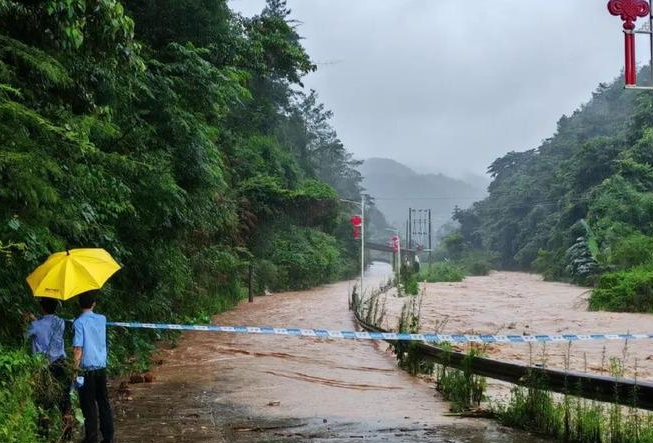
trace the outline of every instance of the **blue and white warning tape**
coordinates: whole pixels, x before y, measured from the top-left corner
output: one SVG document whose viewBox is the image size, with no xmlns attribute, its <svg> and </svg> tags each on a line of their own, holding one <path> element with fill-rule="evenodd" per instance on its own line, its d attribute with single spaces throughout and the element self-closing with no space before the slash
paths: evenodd
<svg viewBox="0 0 653 443">
<path fill-rule="evenodd" d="M 619 340 L 636 340 L 653 339 L 653 334 L 573 334 L 551 335 L 503 335 L 431 334 L 427 333 L 421 334 L 344 331 L 339 331 L 320 329 L 286 328 L 235 326 L 201 325 L 111 322 L 107 322 L 108 326 L 128 328 L 188 331 L 203 331 L 229 333 L 293 336 L 326 338 L 331 339 L 416 341 L 439 343 L 506 343 L 559 342 L 582 341 Z"/>
</svg>

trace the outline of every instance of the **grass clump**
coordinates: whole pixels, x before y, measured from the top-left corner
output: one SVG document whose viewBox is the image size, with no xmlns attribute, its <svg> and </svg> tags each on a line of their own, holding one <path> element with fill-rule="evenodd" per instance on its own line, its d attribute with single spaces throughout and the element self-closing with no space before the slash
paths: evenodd
<svg viewBox="0 0 653 443">
<path fill-rule="evenodd" d="M 373 325 L 382 325 L 386 314 L 386 299 L 385 295 L 393 286 L 393 280 L 391 279 L 380 287 L 372 292 L 368 298 L 364 303 L 360 312 L 362 318 L 364 318 L 366 323 Z"/>
<path fill-rule="evenodd" d="M 505 404 L 494 405 L 494 411 L 501 423 L 507 426 L 523 429 L 551 436 L 559 436 L 565 427 L 565 418 L 562 407 L 555 402 L 551 393 L 545 390 L 545 380 L 530 378 L 527 387 L 517 386 L 512 389 L 509 401 Z"/>
<path fill-rule="evenodd" d="M 524 386 L 513 387 L 508 402 L 493 405 L 493 412 L 502 424 L 549 436 L 566 443 L 653 443 L 653 415 L 632 407 L 628 408 L 615 403 L 608 404 L 569 395 L 557 396 L 546 390 L 547 386 L 546 380 L 529 375 Z"/>
<path fill-rule="evenodd" d="M 441 262 L 424 268 L 419 275 L 419 280 L 430 283 L 445 282 L 459 282 L 463 280 L 465 276 L 464 269 L 449 262 Z"/>
<path fill-rule="evenodd" d="M 433 364 L 423 359 L 419 351 L 418 344 L 415 342 L 398 341 L 392 345 L 393 351 L 395 353 L 399 366 L 408 372 L 412 375 L 423 374 L 431 374 L 433 371 Z M 403 333 L 419 333 L 421 322 L 421 317 L 422 297 L 410 297 L 403 305 L 398 326 L 398 332 Z"/>
<path fill-rule="evenodd" d="M 436 386 L 436 390 L 442 394 L 443 398 L 451 403 L 451 408 L 453 412 L 463 412 L 479 406 L 484 397 L 487 383 L 485 378 L 474 374 L 472 370 L 472 359 L 483 354 L 479 348 L 471 348 L 463 361 L 461 369 L 451 368 L 447 362 L 435 365 Z"/>
<path fill-rule="evenodd" d="M 386 302 L 387 300 L 386 293 L 397 285 L 394 278 L 389 278 L 387 281 L 377 288 L 370 291 L 368 296 L 364 297 L 358 294 L 358 286 L 354 284 L 350 298 L 350 309 L 356 312 L 357 316 L 367 324 L 380 327 L 382 325 L 386 315 Z"/>
</svg>

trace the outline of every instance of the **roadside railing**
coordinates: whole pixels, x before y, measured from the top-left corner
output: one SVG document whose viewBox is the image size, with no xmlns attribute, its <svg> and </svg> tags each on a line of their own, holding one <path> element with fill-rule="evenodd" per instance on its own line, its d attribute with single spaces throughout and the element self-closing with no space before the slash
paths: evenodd
<svg viewBox="0 0 653 443">
<path fill-rule="evenodd" d="M 645 410 L 653 411 L 653 383 L 626 378 L 555 369 L 496 360 L 445 349 L 423 342 L 414 343 L 415 350 L 423 360 L 454 368 L 471 370 L 474 374 L 518 385 L 526 386 L 529 380 L 538 379 L 546 382 L 546 390 L 558 393 L 604 402 L 627 406 Z M 369 332 L 392 332 L 371 323 L 369 316 L 364 315 L 359 308 L 366 303 L 358 299 L 358 295 L 354 293 L 351 297 L 354 315 L 360 327 Z M 389 343 L 396 344 L 395 340 L 385 340 Z"/>
</svg>

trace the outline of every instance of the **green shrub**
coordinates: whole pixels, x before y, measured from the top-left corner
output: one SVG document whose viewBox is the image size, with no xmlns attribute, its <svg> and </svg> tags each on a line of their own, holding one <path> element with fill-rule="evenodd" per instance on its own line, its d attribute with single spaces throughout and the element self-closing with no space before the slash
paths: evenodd
<svg viewBox="0 0 653 443">
<path fill-rule="evenodd" d="M 275 264 L 268 260 L 257 260 L 254 264 L 254 290 L 256 294 L 262 294 L 267 290 L 275 290 L 279 288 L 279 282 L 285 280 L 286 276 L 281 274 L 279 269 Z"/>
<path fill-rule="evenodd" d="M 491 254 L 484 251 L 471 251 L 466 253 L 460 263 L 467 275 L 476 276 L 484 276 L 488 275 L 494 266 L 495 257 Z"/>
<path fill-rule="evenodd" d="M 491 272 L 492 268 L 489 262 L 484 262 L 478 261 L 480 262 L 475 262 L 468 264 L 470 265 L 465 265 L 465 269 L 468 275 L 475 276 L 486 276 Z"/>
<path fill-rule="evenodd" d="M 592 292 L 590 299 L 590 309 L 595 310 L 604 310 L 622 312 L 653 312 L 653 267 L 649 266 L 643 266 L 631 270 L 604 274 L 600 279 L 596 287 Z"/>
<path fill-rule="evenodd" d="M 464 253 L 466 248 L 465 243 L 463 236 L 460 233 L 457 232 L 450 234 L 443 239 L 442 240 L 441 248 L 443 253 L 447 257 L 453 260 L 460 259 Z"/>
<path fill-rule="evenodd" d="M 543 275 L 546 281 L 558 281 L 567 279 L 569 277 L 566 273 L 565 268 L 565 251 L 561 249 L 551 251 L 540 249 L 538 252 L 537 257 L 533 263 L 533 266 L 536 271 Z"/>
<path fill-rule="evenodd" d="M 621 270 L 627 270 L 637 266 L 653 262 L 653 237 L 639 233 L 635 233 L 621 239 L 611 248 L 611 252 L 609 258 L 609 263 Z"/>
<path fill-rule="evenodd" d="M 22 351 L 13 351 L 5 350 L 0 347 L 0 440 L 4 443 L 33 443 L 41 440 L 37 433 L 37 427 L 40 414 L 36 399 L 38 394 L 36 384 L 37 374 L 45 369 L 46 361 L 33 357 Z"/>
<path fill-rule="evenodd" d="M 419 287 L 418 276 L 415 274 L 410 274 L 402 280 L 402 289 L 406 295 L 417 295 L 419 292 Z"/>
<path fill-rule="evenodd" d="M 416 295 L 419 293 L 419 289 L 418 274 L 414 270 L 413 266 L 409 266 L 403 265 L 400 271 L 400 284 L 398 287 L 400 297 L 402 294 L 409 295 Z"/>
<path fill-rule="evenodd" d="M 279 269 L 278 278 L 275 289 L 303 289 L 330 282 L 341 275 L 341 251 L 334 237 L 316 229 L 292 226 L 288 226 L 284 230 L 274 233 L 274 237 L 269 239 L 266 243 L 266 251 L 262 251 L 266 258 Z"/>
<path fill-rule="evenodd" d="M 459 282 L 463 280 L 465 276 L 463 269 L 449 262 L 441 262 L 443 263 L 438 263 L 425 268 L 420 272 L 419 280 L 431 283 L 444 282 Z"/>
</svg>

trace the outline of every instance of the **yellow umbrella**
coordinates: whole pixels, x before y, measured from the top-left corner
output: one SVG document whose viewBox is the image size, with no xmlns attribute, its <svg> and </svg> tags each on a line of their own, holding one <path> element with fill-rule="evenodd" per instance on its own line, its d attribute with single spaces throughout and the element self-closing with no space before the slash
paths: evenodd
<svg viewBox="0 0 653 443">
<path fill-rule="evenodd" d="M 45 297 L 66 300 L 89 290 L 100 289 L 111 276 L 121 268 L 118 264 L 105 249 L 74 249 L 69 251 L 54 253 L 31 274 L 27 277 L 27 281 L 35 297 Z"/>
</svg>

